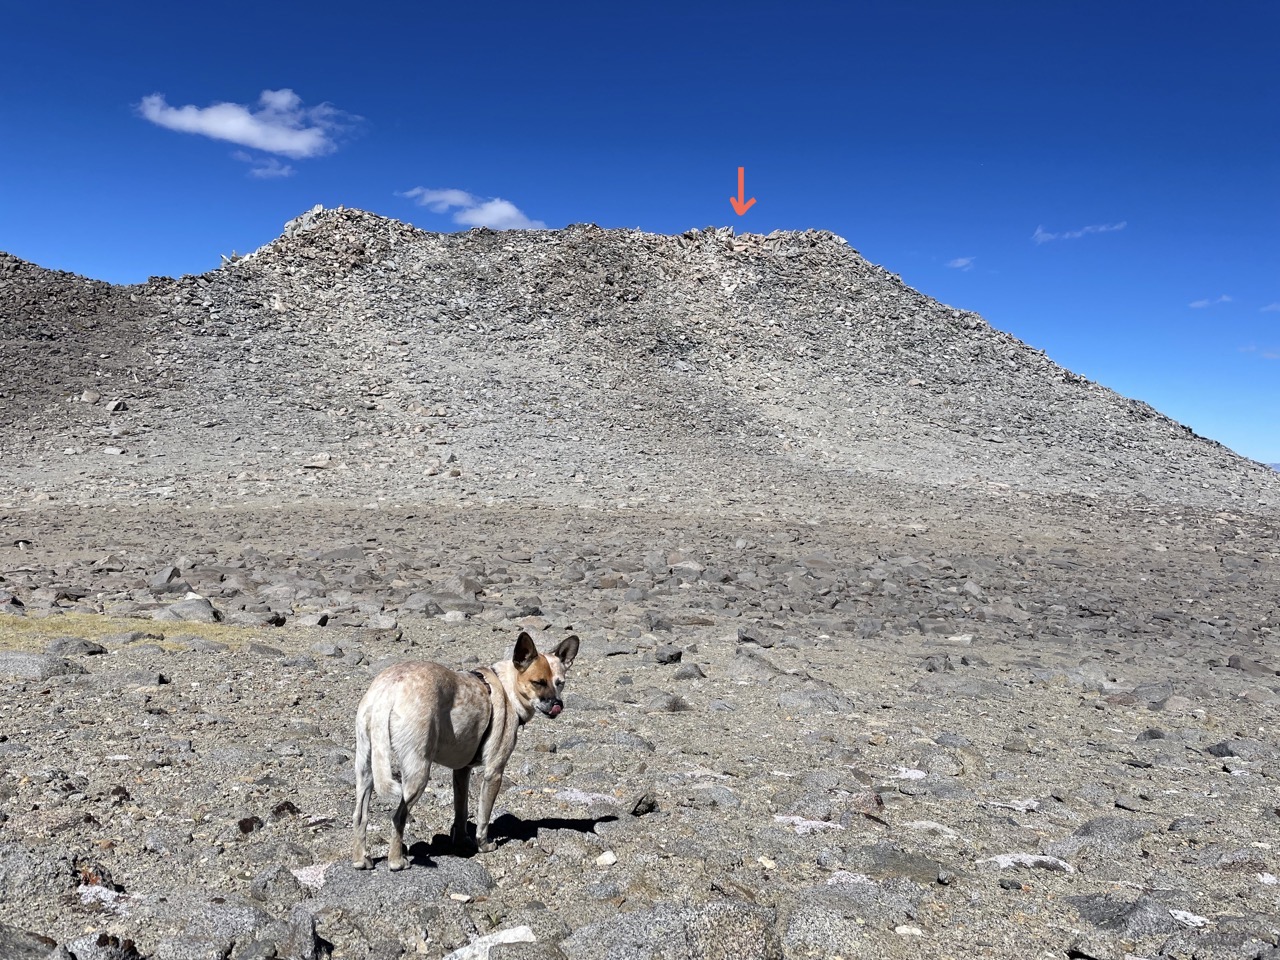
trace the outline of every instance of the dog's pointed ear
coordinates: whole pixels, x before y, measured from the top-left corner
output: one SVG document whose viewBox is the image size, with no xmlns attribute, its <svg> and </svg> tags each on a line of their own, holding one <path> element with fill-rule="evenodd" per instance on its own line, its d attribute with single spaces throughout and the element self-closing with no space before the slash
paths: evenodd
<svg viewBox="0 0 1280 960">
<path fill-rule="evenodd" d="M 560 661 L 567 670 L 570 666 L 578 653 L 580 643 L 578 635 L 571 635 L 563 640 L 556 648 L 553 653 Z"/>
<path fill-rule="evenodd" d="M 539 655 L 532 637 L 526 631 L 522 631 L 518 637 L 512 659 L 518 671 L 522 672 L 530 667 Z"/>
</svg>

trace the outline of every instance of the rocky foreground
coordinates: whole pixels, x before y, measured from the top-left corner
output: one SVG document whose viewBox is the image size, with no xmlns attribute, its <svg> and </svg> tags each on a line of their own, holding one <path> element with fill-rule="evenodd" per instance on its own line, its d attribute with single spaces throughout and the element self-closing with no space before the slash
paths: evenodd
<svg viewBox="0 0 1280 960">
<path fill-rule="evenodd" d="M 1156 508 L 1141 518 L 1101 513 L 1087 520 L 1028 503 L 961 523 L 936 506 L 860 522 L 643 518 L 541 511 L 205 511 L 174 522 L 161 510 L 112 515 L 85 509 L 18 517 L 28 550 L 5 545 L 4 702 L 0 893 L 5 923 L 61 943 L 59 957 L 441 956 L 496 934 L 528 940 L 492 948 L 491 957 L 1276 957 L 1280 757 L 1276 744 L 1280 547 L 1274 522 Z M 394 658 L 421 657 L 464 667 L 505 657 L 520 624 L 551 643 L 571 629 L 585 638 L 562 717 L 526 727 L 498 807 L 496 853 L 458 858 L 444 847 L 450 804 L 447 777 L 437 777 L 411 828 L 415 866 L 404 874 L 354 872 L 348 863 L 353 711 L 374 670 Z M 326 627 L 233 626 L 282 618 Z"/>
<path fill-rule="evenodd" d="M 0 257 L 0 713 L 0 958 L 223 960 L 428 957 L 558 960 L 882 958 L 1280 958 L 1280 478 L 1139 404 L 1079 378 L 976 317 L 928 300 L 827 234 L 645 236 L 624 230 L 434 236 L 358 211 L 316 211 L 253 256 L 208 275 L 116 288 Z M 525 728 L 497 806 L 495 852 L 462 856 L 446 847 L 451 784 L 439 771 L 410 826 L 413 868 L 386 870 L 387 805 L 375 804 L 372 873 L 349 866 L 354 709 L 376 669 L 398 658 L 433 659 L 462 669 L 506 657 L 522 627 L 548 648 L 571 630 L 584 639 L 561 717 Z"/>
</svg>

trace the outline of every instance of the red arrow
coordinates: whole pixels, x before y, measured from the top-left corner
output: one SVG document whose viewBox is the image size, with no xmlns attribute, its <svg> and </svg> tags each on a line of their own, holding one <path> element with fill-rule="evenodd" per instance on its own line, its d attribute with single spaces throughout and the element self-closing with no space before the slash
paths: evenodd
<svg viewBox="0 0 1280 960">
<path fill-rule="evenodd" d="M 754 197 L 749 200 L 745 200 L 745 188 L 744 184 L 745 176 L 745 167 L 738 167 L 738 193 L 737 197 L 731 197 L 730 201 L 736 213 L 740 216 L 744 214 L 757 201 Z"/>
</svg>

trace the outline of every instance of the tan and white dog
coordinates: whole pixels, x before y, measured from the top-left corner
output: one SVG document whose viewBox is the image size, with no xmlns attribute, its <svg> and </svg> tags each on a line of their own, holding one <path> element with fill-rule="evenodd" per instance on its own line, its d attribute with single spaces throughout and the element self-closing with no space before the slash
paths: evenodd
<svg viewBox="0 0 1280 960">
<path fill-rule="evenodd" d="M 513 751 L 519 728 L 533 717 L 535 710 L 553 718 L 563 710 L 562 694 L 567 671 L 579 651 L 579 637 L 570 635 L 549 654 L 540 654 L 528 632 L 520 632 L 512 659 L 465 674 L 433 662 L 399 663 L 384 669 L 374 680 L 359 706 L 356 725 L 354 840 L 353 864 L 363 870 L 372 867 L 366 848 L 366 831 L 372 794 L 398 803 L 392 818 L 394 830 L 389 853 L 390 870 L 407 868 L 403 835 L 409 812 L 426 787 L 433 761 L 453 770 L 454 814 L 451 837 L 456 848 L 465 845 L 470 772 L 474 766 L 482 769 L 476 840 L 481 852 L 494 849 L 487 837 L 493 804 L 502 786 L 503 771 Z M 393 757 L 399 769 L 399 783 L 393 775 Z"/>
</svg>

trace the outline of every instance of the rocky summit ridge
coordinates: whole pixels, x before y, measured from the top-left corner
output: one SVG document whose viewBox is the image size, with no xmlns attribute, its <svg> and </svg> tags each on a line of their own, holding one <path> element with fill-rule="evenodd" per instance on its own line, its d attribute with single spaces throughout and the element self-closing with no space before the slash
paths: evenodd
<svg viewBox="0 0 1280 960">
<path fill-rule="evenodd" d="M 6 458 L 29 491 L 51 483 L 40 425 L 54 429 L 62 458 L 68 417 L 82 467 L 75 489 L 112 496 L 108 469 L 128 462 L 134 482 L 183 491 L 195 475 L 241 476 L 244 496 L 285 469 L 341 469 L 381 495 L 439 496 L 437 476 L 453 474 L 496 498 L 557 498 L 563 482 L 603 503 L 686 496 L 716 506 L 766 504 L 779 484 L 824 495 L 865 477 L 927 487 L 996 484 L 1018 490 L 1257 508 L 1280 504 L 1274 475 L 1151 409 L 1070 372 L 978 316 L 931 300 L 825 231 L 778 232 L 765 236 L 708 228 L 673 237 L 577 224 L 561 230 L 433 234 L 365 211 L 316 208 L 288 223 L 281 237 L 211 273 L 120 288 L 41 270 L 11 258 L 0 260 L 0 358 L 18 373 L 6 399 L 34 433 Z M 74 401 L 95 395 L 127 406 L 109 419 Z M 155 463 L 147 454 L 188 433 L 200 435 Z"/>
</svg>

